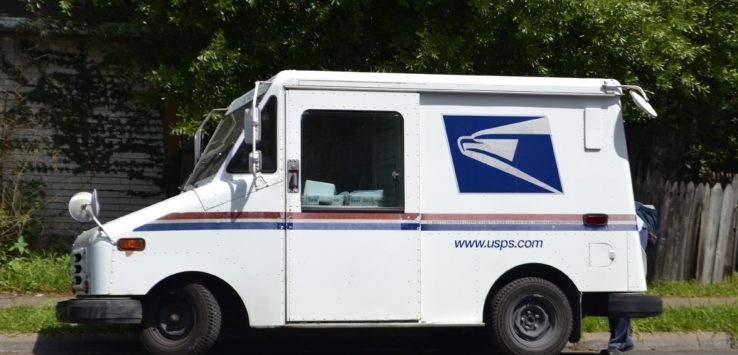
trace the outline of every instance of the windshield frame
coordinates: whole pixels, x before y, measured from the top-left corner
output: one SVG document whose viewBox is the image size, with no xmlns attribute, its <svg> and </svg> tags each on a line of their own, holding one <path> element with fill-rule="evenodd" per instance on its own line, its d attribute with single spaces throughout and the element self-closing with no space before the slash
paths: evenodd
<svg viewBox="0 0 738 355">
<path fill-rule="evenodd" d="M 226 113 L 218 124 L 195 166 L 190 174 L 183 184 L 181 190 L 186 191 L 206 184 L 214 180 L 215 177 L 221 175 L 227 160 L 233 156 L 234 152 L 243 140 L 244 130 L 244 116 L 246 109 L 251 108 L 254 91 L 253 89 L 235 100 L 230 104 Z M 271 86 L 271 83 L 265 82 L 259 86 L 259 92 L 257 98 L 257 102 L 260 106 L 265 104 L 262 99 Z"/>
</svg>

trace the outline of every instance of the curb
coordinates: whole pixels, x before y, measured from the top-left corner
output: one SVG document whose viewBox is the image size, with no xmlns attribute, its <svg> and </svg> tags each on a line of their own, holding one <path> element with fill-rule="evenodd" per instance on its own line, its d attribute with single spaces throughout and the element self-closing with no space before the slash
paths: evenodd
<svg viewBox="0 0 738 355">
<path fill-rule="evenodd" d="M 664 307 L 670 307 L 674 308 L 679 307 L 691 307 L 707 305 L 738 305 L 738 297 L 662 297 Z"/>
<path fill-rule="evenodd" d="M 721 332 L 655 332 L 653 333 L 640 333 L 634 335 L 635 349 L 642 351 L 683 351 L 688 352 L 693 351 L 729 351 L 734 350 L 732 337 L 729 333 Z M 579 343 L 573 344 L 568 344 L 564 351 L 598 351 L 606 348 L 609 338 L 609 333 L 601 332 L 595 333 L 585 333 Z"/>
<path fill-rule="evenodd" d="M 43 294 L 31 295 L 22 295 L 4 294 L 0 293 L 0 308 L 4 308 L 18 306 L 27 306 L 42 307 L 48 305 L 55 305 L 57 302 L 69 299 L 75 297 L 72 295 L 60 296 L 51 296 Z"/>
</svg>

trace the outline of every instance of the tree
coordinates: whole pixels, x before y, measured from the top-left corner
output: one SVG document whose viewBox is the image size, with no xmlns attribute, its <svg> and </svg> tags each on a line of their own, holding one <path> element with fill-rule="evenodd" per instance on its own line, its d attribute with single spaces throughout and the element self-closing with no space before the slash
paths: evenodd
<svg viewBox="0 0 738 355">
<path fill-rule="evenodd" d="M 264 79 L 283 69 L 381 71 L 494 75 L 609 77 L 647 89 L 660 116 L 650 121 L 626 103 L 626 116 L 635 142 L 634 161 L 649 161 L 652 165 L 671 174 L 693 177 L 711 170 L 738 171 L 738 107 L 736 59 L 738 52 L 738 2 L 701 0 L 611 1 L 583 0 L 494 0 L 440 1 L 416 0 L 376 1 L 366 0 L 334 1 L 178 0 L 105 1 L 33 0 L 29 4 L 41 18 L 37 28 L 44 31 L 83 30 L 98 40 L 120 39 L 128 44 L 115 49 L 115 57 L 144 72 L 150 87 L 149 96 L 176 105 L 180 119 L 173 130 L 180 134 L 190 134 L 210 108 L 224 106 L 233 98 L 248 90 L 256 79 Z"/>
</svg>

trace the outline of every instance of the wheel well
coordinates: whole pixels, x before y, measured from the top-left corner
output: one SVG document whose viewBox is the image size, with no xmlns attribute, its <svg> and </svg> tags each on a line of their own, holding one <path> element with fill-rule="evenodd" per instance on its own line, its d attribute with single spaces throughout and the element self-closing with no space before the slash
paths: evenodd
<svg viewBox="0 0 738 355">
<path fill-rule="evenodd" d="M 248 327 L 249 323 L 247 310 L 241 298 L 238 294 L 228 283 L 213 275 L 200 272 L 184 272 L 167 277 L 159 282 L 147 293 L 146 299 L 171 285 L 187 282 L 200 282 L 213 293 L 217 300 L 223 315 L 223 325 L 225 331 L 232 330 L 242 330 Z"/>
<path fill-rule="evenodd" d="M 581 294 L 571 279 L 558 269 L 544 264 L 524 264 L 509 270 L 496 280 L 488 293 L 484 306 L 483 315 L 486 323 L 492 304 L 492 300 L 499 290 L 514 280 L 525 277 L 536 277 L 544 279 L 551 282 L 561 289 L 564 293 L 569 301 L 573 312 L 573 326 L 570 341 L 577 342 L 581 336 Z"/>
</svg>

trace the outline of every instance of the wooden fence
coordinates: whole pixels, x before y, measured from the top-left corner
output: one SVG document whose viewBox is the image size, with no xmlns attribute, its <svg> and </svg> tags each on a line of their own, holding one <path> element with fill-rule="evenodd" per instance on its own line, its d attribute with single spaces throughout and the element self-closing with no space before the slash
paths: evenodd
<svg viewBox="0 0 738 355">
<path fill-rule="evenodd" d="M 698 279 L 703 284 L 719 281 L 732 274 L 735 269 L 737 248 L 736 227 L 738 216 L 736 205 L 738 201 L 738 174 L 730 184 L 698 184 L 666 181 L 651 177 L 636 181 L 634 187 L 636 200 L 656 206 L 659 216 L 659 242 L 655 252 L 649 253 L 650 278 L 657 280 L 665 279 L 676 280 Z"/>
</svg>

